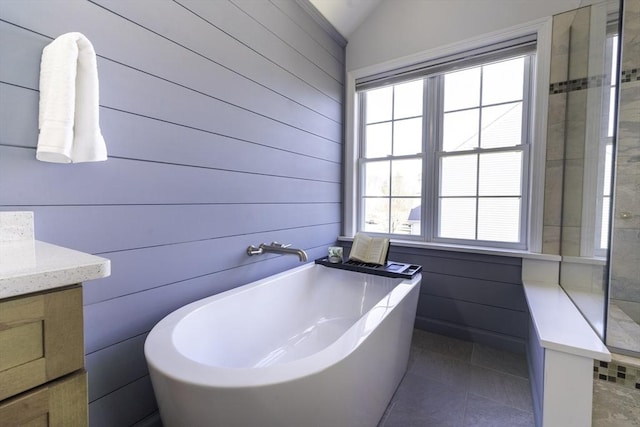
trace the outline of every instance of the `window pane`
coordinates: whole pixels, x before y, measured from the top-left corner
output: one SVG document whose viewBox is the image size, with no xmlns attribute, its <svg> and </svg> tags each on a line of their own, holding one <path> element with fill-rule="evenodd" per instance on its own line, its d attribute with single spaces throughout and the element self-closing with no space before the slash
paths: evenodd
<svg viewBox="0 0 640 427">
<path fill-rule="evenodd" d="M 422 152 L 422 118 L 416 118 L 397 121 L 394 122 L 393 149 L 393 155 L 410 155 L 417 154 Z"/>
<path fill-rule="evenodd" d="M 421 196 L 422 192 L 422 163 L 421 159 L 411 159 L 409 160 L 398 160 L 392 161 L 392 170 L 393 174 L 392 187 L 392 196 Z"/>
<path fill-rule="evenodd" d="M 479 109 L 474 109 L 457 112 L 444 114 L 443 133 L 443 151 L 449 152 L 465 150 L 468 150 L 478 146 Z"/>
<path fill-rule="evenodd" d="M 423 98 L 423 80 L 417 80 L 417 81 L 396 85 L 394 88 L 394 119 L 398 119 L 410 117 L 421 116 L 422 114 Z"/>
<path fill-rule="evenodd" d="M 523 99 L 524 63 L 524 58 L 522 57 L 506 61 L 496 63 L 489 65 L 483 67 L 482 88 L 482 105 L 486 105 L 519 100 Z"/>
<path fill-rule="evenodd" d="M 414 234 L 412 235 L 420 234 L 420 225 L 419 221 L 414 221 L 410 220 L 412 209 L 420 206 L 420 199 L 414 198 L 391 198 L 391 233 L 398 234 Z"/>
<path fill-rule="evenodd" d="M 495 153 L 480 154 L 479 187 L 479 196 L 521 196 L 522 152 L 501 152 Z"/>
<path fill-rule="evenodd" d="M 513 103 L 483 108 L 482 114 L 481 148 L 489 148 L 513 146 L 521 144 L 522 134 L 522 102 Z"/>
<path fill-rule="evenodd" d="M 445 238 L 475 239 L 475 228 L 476 202 L 476 198 L 455 198 L 453 199 L 440 199 L 440 219 L 439 236 Z"/>
<path fill-rule="evenodd" d="M 607 112 L 608 116 L 608 120 L 607 135 L 609 137 L 613 137 L 614 128 L 615 106 L 615 87 L 611 87 L 609 95 L 609 111 Z"/>
<path fill-rule="evenodd" d="M 609 232 L 610 203 L 610 197 L 604 197 L 602 201 L 601 225 L 600 238 L 600 248 L 604 249 L 608 248 Z"/>
<path fill-rule="evenodd" d="M 478 206 L 478 239 L 491 241 L 514 242 L 519 242 L 520 204 L 520 198 L 480 198 Z"/>
<path fill-rule="evenodd" d="M 391 154 L 391 134 L 392 124 L 388 122 L 386 123 L 381 123 L 366 126 L 365 157 L 368 158 L 384 157 Z"/>
<path fill-rule="evenodd" d="M 384 88 L 373 90 L 366 92 L 366 123 L 371 123 L 391 120 L 392 116 L 392 101 L 393 87 L 389 86 Z"/>
<path fill-rule="evenodd" d="M 476 185 L 477 169 L 477 155 L 473 154 L 471 155 L 464 155 L 445 157 L 442 158 L 440 164 L 440 196 L 475 196 L 477 191 Z"/>
<path fill-rule="evenodd" d="M 366 163 L 364 167 L 365 191 L 365 196 L 389 196 L 389 192 L 390 184 L 389 186 L 390 172 L 390 162 L 386 161 L 382 161 L 380 162 L 374 162 Z"/>
<path fill-rule="evenodd" d="M 444 77 L 444 111 L 449 111 L 479 106 L 480 92 L 480 67 L 446 74 Z"/>
<path fill-rule="evenodd" d="M 612 151 L 613 147 L 611 143 L 607 143 L 605 148 L 604 171 L 604 177 L 603 192 L 604 196 L 609 196 L 611 191 L 612 167 Z"/>
<path fill-rule="evenodd" d="M 409 225 L 410 229 L 410 234 L 415 235 L 421 235 L 421 226 L 422 210 L 421 199 L 413 199 L 414 201 L 411 209 L 408 216 L 407 221 Z"/>
<path fill-rule="evenodd" d="M 600 227 L 600 238 L 599 245 L 600 249 L 608 249 L 609 232 L 610 210 L 610 203 L 612 163 L 612 144 L 608 143 L 605 147 L 605 151 L 603 185 L 602 208 L 600 219 L 601 222 Z"/>
<path fill-rule="evenodd" d="M 389 199 L 384 198 L 380 199 L 364 198 L 364 231 L 371 232 L 389 233 Z"/>
<path fill-rule="evenodd" d="M 618 47 L 618 35 L 613 36 L 611 41 L 612 45 L 611 67 L 610 82 L 611 86 L 616 84 L 617 69 Z"/>
</svg>

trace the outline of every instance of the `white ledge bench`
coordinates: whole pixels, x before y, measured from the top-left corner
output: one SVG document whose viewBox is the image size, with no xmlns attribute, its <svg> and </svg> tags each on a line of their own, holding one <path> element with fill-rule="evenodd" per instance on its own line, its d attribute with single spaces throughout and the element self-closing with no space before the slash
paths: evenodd
<svg viewBox="0 0 640 427">
<path fill-rule="evenodd" d="M 593 391 L 593 372 L 594 360 L 611 361 L 611 353 L 564 291 L 557 283 L 557 262 L 549 264 L 548 261 L 532 260 L 523 260 L 523 286 L 530 313 L 529 337 L 527 347 L 530 377 L 536 422 L 537 427 L 591 427 Z"/>
</svg>

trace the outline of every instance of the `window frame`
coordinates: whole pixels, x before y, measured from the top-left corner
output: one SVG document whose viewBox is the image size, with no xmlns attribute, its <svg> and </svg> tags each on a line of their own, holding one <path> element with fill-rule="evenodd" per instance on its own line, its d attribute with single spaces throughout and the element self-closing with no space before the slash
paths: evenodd
<svg viewBox="0 0 640 427">
<path fill-rule="evenodd" d="M 529 177 L 529 206 L 527 230 L 528 249 L 522 250 L 512 250 L 489 247 L 439 244 L 425 240 L 419 241 L 391 238 L 395 245 L 436 249 L 448 249 L 460 251 L 509 254 L 534 253 L 542 253 L 545 167 L 546 158 L 547 118 L 550 77 L 552 31 L 552 17 L 545 17 L 491 33 L 480 35 L 443 46 L 432 48 L 410 55 L 377 63 L 364 63 L 345 70 L 345 99 L 344 103 L 345 135 L 343 187 L 343 219 L 340 240 L 348 241 L 356 234 L 356 206 L 359 194 L 357 176 L 358 167 L 357 156 L 359 133 L 356 123 L 360 113 L 356 93 L 356 80 L 379 73 L 388 72 L 423 61 L 427 61 L 494 43 L 512 39 L 529 34 L 535 34 L 537 41 L 532 93 L 533 109 L 533 118 L 531 123 L 533 143 L 531 147 Z"/>
<path fill-rule="evenodd" d="M 433 185 L 436 190 L 431 202 L 436 204 L 431 217 L 431 226 L 432 234 L 427 236 L 428 240 L 439 243 L 477 245 L 478 246 L 514 249 L 527 249 L 529 206 L 529 197 L 530 155 L 532 140 L 532 125 L 531 104 L 532 100 L 533 66 L 535 62 L 535 52 L 525 56 L 523 71 L 522 125 L 520 138 L 521 144 L 516 146 L 492 148 L 481 148 L 459 152 L 444 154 L 440 146 L 436 147 L 434 155 L 433 174 Z M 440 195 L 438 189 L 441 176 L 439 159 L 446 156 L 463 155 L 467 153 L 508 152 L 515 152 L 519 150 L 522 154 L 522 164 L 520 190 L 520 221 L 518 242 L 510 242 L 446 238 L 438 236 L 439 206 Z M 443 106 L 444 86 L 444 79 L 440 79 L 438 90 L 438 102 Z M 441 114 L 437 130 L 442 133 L 443 125 L 442 120 L 445 114 Z M 442 144 L 442 135 L 438 134 L 435 140 L 437 144 Z M 507 55 L 499 61 L 509 60 L 511 56 Z M 476 194 L 477 202 L 482 196 Z M 478 214 L 476 209 L 476 227 L 478 219 Z M 489 64 L 498 61 L 492 61 L 481 65 Z M 480 105 L 480 109 L 484 108 Z"/>
<path fill-rule="evenodd" d="M 390 155 L 374 158 L 365 158 L 366 127 L 372 124 L 366 122 L 366 89 L 356 93 L 359 110 L 357 125 L 358 129 L 357 181 L 358 185 L 356 210 L 357 230 L 364 230 L 365 178 L 365 165 L 377 162 L 419 158 L 422 162 L 422 180 L 421 217 L 429 220 L 421 220 L 420 235 L 394 233 L 392 223 L 388 227 L 388 233 L 367 231 L 368 233 L 409 240 L 415 240 L 452 245 L 463 245 L 522 250 L 527 248 L 528 226 L 529 176 L 531 133 L 531 110 L 533 65 L 535 61 L 535 51 L 526 54 L 507 52 L 502 55 L 493 55 L 485 61 L 475 61 L 472 65 L 453 68 L 426 74 L 419 79 L 415 76 L 379 87 L 391 87 L 420 79 L 423 83 L 422 138 L 422 148 L 420 153 L 413 155 Z M 444 237 L 439 236 L 441 202 L 440 185 L 442 178 L 440 167 L 442 158 L 469 154 L 496 153 L 500 152 L 518 152 L 522 157 L 519 205 L 520 210 L 518 242 L 514 242 Z M 447 152 L 442 149 L 443 120 L 445 115 L 444 104 L 444 77 L 449 73 L 514 59 L 524 57 L 523 74 L 522 114 L 520 144 L 514 146 L 486 148 L 477 147 L 459 152 Z M 473 197 L 476 202 L 476 237 L 478 230 L 478 203 L 484 196 L 477 194 Z M 380 197 L 390 201 L 388 217 L 391 221 L 391 201 L 395 198 L 390 190 L 389 195 Z M 395 120 L 392 113 L 391 124 L 404 119 Z M 482 110 L 483 106 L 478 104 L 478 110 Z M 395 103 L 392 97 L 392 108 Z"/>
<path fill-rule="evenodd" d="M 383 157 L 367 159 L 360 155 L 357 156 L 357 183 L 358 181 L 356 215 L 357 219 L 356 230 L 362 230 L 364 226 L 363 203 L 365 188 L 365 180 L 361 178 L 364 174 L 365 165 L 369 163 L 398 160 L 421 159 L 424 166 L 426 153 L 423 146 L 423 152 L 411 155 L 390 155 Z M 408 235 L 389 233 L 366 232 L 372 234 L 388 236 L 401 236 L 409 240 L 423 240 L 424 227 L 421 227 L 421 235 Z M 361 131 L 366 125 L 366 108 L 359 108 L 359 118 L 358 122 Z M 427 85 L 423 85 L 423 105 L 422 124 L 423 140 L 426 122 L 424 111 L 425 99 L 427 99 Z M 360 132 L 358 142 L 358 153 L 364 152 L 365 146 L 365 136 L 364 132 Z M 364 91 L 357 94 L 359 107 L 365 105 L 364 98 Z M 423 165 L 422 172 L 422 177 L 423 193 L 426 180 L 425 174 L 426 169 Z M 390 192 L 388 198 L 390 201 L 394 198 Z M 392 118 L 391 123 L 397 121 Z M 388 210 L 391 211 L 391 202 Z M 424 201 L 424 195 L 420 198 Z M 408 118 L 403 118 L 399 120 L 405 120 Z M 391 223 L 388 228 L 391 230 Z M 391 217 L 389 211 L 389 218 Z"/>
</svg>

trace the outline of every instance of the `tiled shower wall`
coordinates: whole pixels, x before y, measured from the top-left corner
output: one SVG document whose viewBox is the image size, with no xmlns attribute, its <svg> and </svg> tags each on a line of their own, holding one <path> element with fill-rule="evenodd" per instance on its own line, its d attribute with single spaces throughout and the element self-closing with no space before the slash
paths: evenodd
<svg viewBox="0 0 640 427">
<path fill-rule="evenodd" d="M 591 6 L 553 16 L 553 31 L 552 58 L 549 101 L 543 241 L 543 252 L 571 257 L 584 257 L 582 239 L 584 235 L 585 220 L 583 209 L 583 176 L 589 160 L 589 147 L 583 144 L 590 138 L 584 132 L 593 116 L 589 115 L 588 107 L 596 91 L 600 91 L 607 80 L 601 70 L 589 69 L 589 60 L 601 53 L 595 45 L 590 46 L 589 26 L 593 24 L 593 13 L 602 13 Z M 610 299 L 636 322 L 640 322 L 640 214 L 640 77 L 640 0 L 624 0 L 623 5 L 623 21 L 621 72 L 614 199 L 612 215 Z M 580 263 L 581 275 L 570 283 L 563 274 L 562 285 L 580 286 L 581 290 L 596 291 L 606 283 L 605 267 L 594 264 L 590 266 L 591 271 L 584 273 L 587 264 Z M 565 266 L 562 272 L 573 272 L 575 266 Z"/>
<path fill-rule="evenodd" d="M 612 238 L 610 295 L 612 301 L 636 322 L 640 324 L 640 72 L 640 0 L 625 0 L 624 5 L 621 71 L 617 156 Z"/>
<path fill-rule="evenodd" d="M 543 240 L 543 253 L 563 255 L 560 282 L 584 313 L 589 313 L 591 323 L 604 335 L 603 325 L 605 298 L 605 261 L 593 257 L 597 255 L 595 246 L 599 227 L 596 211 L 601 210 L 598 204 L 599 181 L 601 177 L 596 171 L 604 165 L 604 151 L 600 135 L 607 123 L 609 110 L 606 103 L 611 75 L 609 67 L 604 61 L 608 14 L 607 6 L 602 3 L 553 16 L 553 28 L 549 96 Z"/>
<path fill-rule="evenodd" d="M 599 187 L 600 175 L 592 172 L 603 166 L 604 152 L 600 136 L 606 131 L 609 114 L 607 88 L 611 80 L 610 66 L 605 59 L 605 44 L 608 17 L 606 4 L 586 7 L 553 16 L 552 54 L 550 76 L 546 169 L 543 247 L 543 253 L 562 255 L 566 257 L 591 257 L 598 255 L 594 247 L 600 224 L 594 214 L 599 210 L 597 194 L 602 191 Z"/>
<path fill-rule="evenodd" d="M 544 216 L 543 221 L 543 253 L 579 256 L 579 241 L 581 225 L 582 185 L 575 185 L 581 182 L 584 166 L 584 150 L 587 90 L 577 83 L 587 76 L 588 64 L 590 9 L 586 7 L 554 16 L 552 42 L 546 164 Z M 566 191 L 567 187 L 571 187 L 571 191 Z"/>
<path fill-rule="evenodd" d="M 619 362 L 615 360 L 611 362 L 594 361 L 593 378 L 596 380 L 600 380 L 615 383 L 627 388 L 634 389 L 640 391 L 640 368 L 636 367 L 624 362 Z"/>
</svg>

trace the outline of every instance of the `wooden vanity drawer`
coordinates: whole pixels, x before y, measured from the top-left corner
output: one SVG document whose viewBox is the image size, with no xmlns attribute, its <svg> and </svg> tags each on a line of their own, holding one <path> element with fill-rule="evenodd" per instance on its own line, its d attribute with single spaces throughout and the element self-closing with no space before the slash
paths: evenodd
<svg viewBox="0 0 640 427">
<path fill-rule="evenodd" d="M 84 364 L 82 305 L 82 290 L 80 285 L 52 292 L 17 297 L 0 301 L 0 400 L 8 398 L 62 376 L 83 368 Z"/>
<path fill-rule="evenodd" d="M 0 403 L 0 424 L 4 427 L 49 427 L 58 426 L 62 427 L 71 426 L 83 427 L 88 425 L 87 379 L 86 373 L 82 371 L 53 382 Z"/>
</svg>

